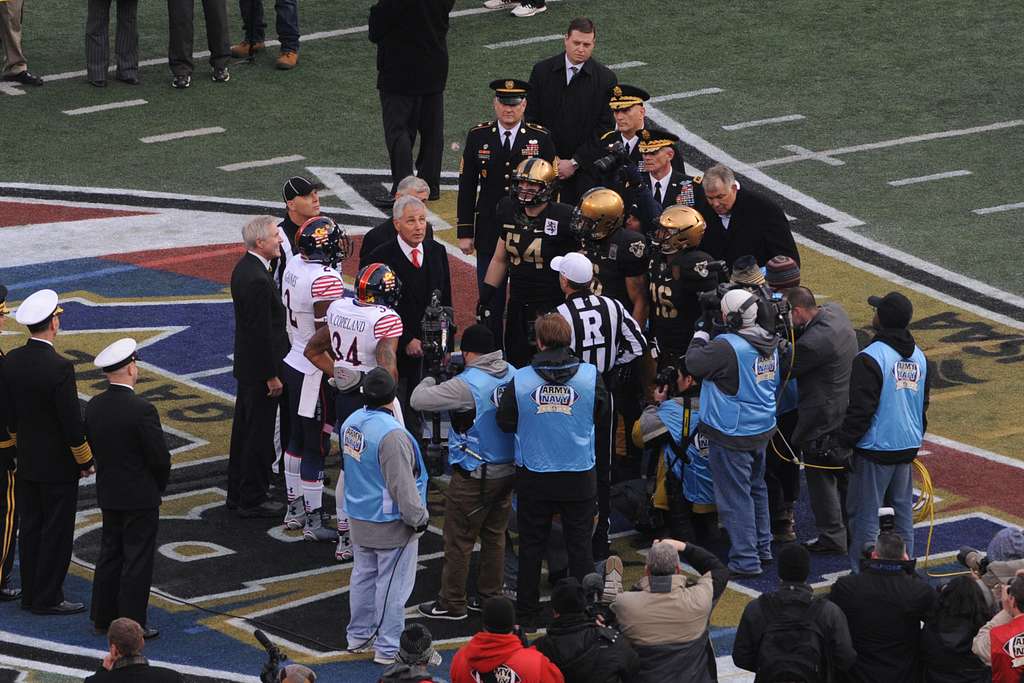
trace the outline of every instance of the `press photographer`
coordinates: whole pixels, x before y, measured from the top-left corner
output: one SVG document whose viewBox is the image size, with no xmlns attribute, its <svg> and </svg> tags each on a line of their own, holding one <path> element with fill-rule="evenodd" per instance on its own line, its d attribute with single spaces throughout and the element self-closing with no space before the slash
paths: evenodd
<svg viewBox="0 0 1024 683">
<path fill-rule="evenodd" d="M 1024 531 L 1018 528 L 1004 528 L 998 532 L 989 544 L 986 553 L 967 546 L 961 547 L 956 559 L 966 567 L 972 570 L 974 576 L 983 587 L 987 604 L 994 610 L 999 608 L 1000 592 L 1019 572 L 1024 571 Z"/>
<path fill-rule="evenodd" d="M 726 267 L 723 261 L 713 262 L 720 284 L 701 292 L 698 298 L 704 317 L 704 330 L 709 323 L 722 321 L 718 316 L 722 298 L 728 291 L 739 290 L 748 292 L 756 296 L 756 322 L 758 326 L 784 339 L 792 339 L 793 331 L 789 303 L 768 287 L 763 274 L 751 255 L 739 257 L 730 267 Z M 720 282 L 725 278 L 728 282 Z"/>
<path fill-rule="evenodd" d="M 465 369 L 450 379 L 440 381 L 433 375 L 426 377 L 412 393 L 410 400 L 413 409 L 431 413 L 449 412 L 452 420 L 448 435 L 448 463 L 453 474 L 445 495 L 444 556 L 440 591 L 436 601 L 421 604 L 418 611 L 429 618 L 463 620 L 470 605 L 478 611 L 483 600 L 501 594 L 503 584 L 505 533 L 510 512 L 515 470 L 513 462 L 514 436 L 499 430 L 495 418 L 498 397 L 515 369 L 504 360 L 490 329 L 481 323 L 466 328 L 460 340 Z M 471 554 L 478 537 L 480 544 L 477 595 L 467 601 L 467 581 Z"/>
<path fill-rule="evenodd" d="M 454 336 L 456 332 L 453 309 L 449 306 L 441 306 L 441 290 L 435 290 L 421 322 L 423 358 L 422 366 L 424 373 L 438 381 L 442 381 L 462 371 L 461 357 L 452 357 L 447 366 L 444 362 L 454 347 Z M 425 459 L 430 476 L 438 476 L 444 473 L 444 450 L 441 437 L 441 420 L 439 412 L 434 412 L 431 418 L 431 434 L 426 447 Z"/>
</svg>

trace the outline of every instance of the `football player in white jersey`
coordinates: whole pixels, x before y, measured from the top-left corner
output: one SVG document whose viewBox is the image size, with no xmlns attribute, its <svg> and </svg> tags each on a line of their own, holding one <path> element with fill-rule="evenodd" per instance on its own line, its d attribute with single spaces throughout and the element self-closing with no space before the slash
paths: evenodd
<svg viewBox="0 0 1024 683">
<path fill-rule="evenodd" d="M 331 218 L 317 217 L 308 220 L 297 230 L 296 241 L 298 256 L 289 260 L 282 276 L 282 300 L 287 310 L 287 327 L 292 347 L 284 359 L 283 375 L 286 384 L 292 428 L 284 457 L 286 487 L 289 504 L 284 523 L 287 528 L 303 528 L 304 539 L 314 541 L 336 541 L 337 535 L 323 506 L 323 487 L 325 458 L 330 449 L 330 435 L 333 430 L 333 400 L 323 373 L 303 355 L 306 345 L 318 328 L 324 327 L 326 311 L 331 303 L 343 296 L 343 280 L 335 265 L 352 251 L 350 240 Z"/>
<path fill-rule="evenodd" d="M 326 312 L 326 326 L 316 332 L 305 347 L 305 357 L 318 368 L 333 377 L 333 383 L 338 391 L 336 398 L 336 421 L 339 426 L 353 412 L 364 405 L 359 389 L 362 375 L 376 367 L 384 367 L 397 380 L 396 356 L 398 340 L 403 330 L 402 321 L 392 307 L 398 303 L 402 284 L 389 266 L 374 262 L 361 269 L 356 277 L 354 298 L 340 299 L 331 303 Z M 337 561 L 344 561 L 352 558 L 347 515 L 344 510 L 344 472 L 339 472 L 336 494 L 338 529 Z"/>
</svg>

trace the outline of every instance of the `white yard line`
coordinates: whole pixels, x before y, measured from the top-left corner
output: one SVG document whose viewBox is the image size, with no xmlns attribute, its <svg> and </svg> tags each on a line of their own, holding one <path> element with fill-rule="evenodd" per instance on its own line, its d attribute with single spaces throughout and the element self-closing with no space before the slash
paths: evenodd
<svg viewBox="0 0 1024 683">
<path fill-rule="evenodd" d="M 813 152 L 809 155 L 800 153 L 784 157 L 766 160 L 750 164 L 754 167 L 762 168 L 813 159 L 819 156 L 832 157 L 847 154 L 880 149 L 940 139 L 964 136 L 1016 127 L 1024 125 L 1024 120 L 1017 119 L 979 126 L 942 131 L 844 147 L 817 152 Z"/>
<path fill-rule="evenodd" d="M 971 211 L 978 215 L 985 215 L 989 214 L 1015 210 L 1024 209 L 1024 202 L 1006 204 L 990 207 L 975 209 Z"/>
<path fill-rule="evenodd" d="M 798 114 L 792 114 L 775 117 L 755 120 L 726 125 L 722 125 L 721 128 L 728 131 L 732 131 L 765 125 L 795 121 L 806 119 L 804 115 Z"/>
<path fill-rule="evenodd" d="M 110 110 L 145 105 L 149 103 L 143 99 L 129 100 L 79 108 L 66 110 L 61 113 L 71 116 L 83 115 Z"/>
<path fill-rule="evenodd" d="M 887 184 L 894 187 L 899 187 L 937 180 L 972 175 L 969 170 L 962 169 L 958 170 L 945 172 L 890 181 Z"/>
<path fill-rule="evenodd" d="M 234 163 L 218 167 L 222 171 L 230 172 L 289 163 L 306 160 L 304 156 L 298 154 L 259 160 Z"/>
<path fill-rule="evenodd" d="M 637 67 L 646 66 L 647 63 L 640 61 L 626 61 L 618 64 L 608 65 L 608 68 L 614 71 L 619 70 Z"/>
<path fill-rule="evenodd" d="M 15 83 L 0 83 L 0 92 L 8 95 L 15 96 L 26 95 L 25 91 Z"/>
<path fill-rule="evenodd" d="M 208 135 L 213 134 L 217 134 L 227 132 L 223 127 L 207 127 L 203 128 L 189 130 L 143 137 L 139 139 L 142 143 L 150 144 Z"/>
<path fill-rule="evenodd" d="M 712 94 L 717 94 L 723 92 L 722 88 L 714 87 L 709 87 L 702 89 L 652 97 L 649 101 L 651 103 L 658 103 L 668 101 Z"/>
<path fill-rule="evenodd" d="M 531 37 L 483 45 L 484 48 L 492 50 L 544 42 L 550 42 L 563 39 L 565 37 L 561 34 L 550 34 L 548 35 Z"/>
</svg>

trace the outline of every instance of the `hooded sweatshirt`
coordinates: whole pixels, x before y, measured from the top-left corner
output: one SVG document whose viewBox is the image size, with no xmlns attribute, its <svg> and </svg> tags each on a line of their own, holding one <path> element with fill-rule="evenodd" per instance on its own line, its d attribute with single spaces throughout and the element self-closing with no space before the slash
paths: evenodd
<svg viewBox="0 0 1024 683">
<path fill-rule="evenodd" d="M 518 635 L 513 633 L 505 634 L 482 631 L 473 636 L 469 643 L 458 651 L 452 661 L 451 670 L 452 683 L 475 683 L 473 672 L 484 674 L 490 673 L 503 666 L 515 672 L 523 683 L 564 683 L 563 675 L 557 667 L 545 656 L 533 648 L 526 648 Z M 513 680 L 510 676 L 498 680 Z"/>
<path fill-rule="evenodd" d="M 739 388 L 739 367 L 736 354 L 729 342 L 723 338 L 707 339 L 707 335 L 698 333 L 693 338 L 686 352 L 685 361 L 687 369 L 691 374 L 706 381 L 713 381 L 719 390 L 728 396 L 735 396 Z M 787 376 L 790 359 L 788 344 L 783 348 L 781 338 L 756 325 L 740 329 L 736 334 L 753 346 L 762 357 L 769 357 L 774 351 L 779 350 L 778 375 L 780 382 Z M 765 448 L 774 433 L 775 427 L 760 434 L 745 436 L 735 436 L 727 435 L 702 422 L 699 428 L 702 434 L 726 448 L 743 451 Z"/>
<path fill-rule="evenodd" d="M 860 353 L 854 358 L 850 382 L 850 402 L 839 435 L 839 444 L 852 449 L 870 427 L 879 403 L 883 380 L 881 369 L 877 362 L 868 354 Z M 905 358 L 912 356 L 916 343 L 909 330 L 902 328 L 883 328 L 878 331 L 872 342 L 878 341 L 888 345 Z M 856 453 L 880 464 L 902 464 L 912 462 L 917 454 L 917 447 L 895 451 L 869 451 L 855 448 Z M 926 432 L 931 378 L 931 373 L 927 372 L 925 382 L 923 425 Z"/>
</svg>

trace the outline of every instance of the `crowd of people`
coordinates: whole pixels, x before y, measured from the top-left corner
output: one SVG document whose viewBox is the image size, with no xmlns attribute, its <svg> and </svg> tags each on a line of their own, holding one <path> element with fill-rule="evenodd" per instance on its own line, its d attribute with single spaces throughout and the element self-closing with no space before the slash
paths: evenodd
<svg viewBox="0 0 1024 683">
<path fill-rule="evenodd" d="M 381 50 L 379 87 L 392 170 L 391 218 L 363 236 L 355 282 L 346 286 L 338 264 L 356 256 L 352 237 L 319 210 L 320 183 L 296 175 L 284 183 L 285 217 L 256 216 L 240 230 L 246 251 L 233 270 L 235 406 L 227 474 L 227 508 L 244 518 L 274 518 L 312 542 L 332 543 L 336 562 L 352 562 L 348 652 L 372 653 L 386 680 L 429 680 L 430 634 L 420 623 L 407 628 L 405 606 L 415 585 L 419 539 L 429 529 L 428 486 L 445 473 L 444 558 L 437 599 L 417 606 L 423 620 L 461 620 L 478 611 L 485 626 L 451 663 L 453 681 L 714 681 L 717 673 L 709 619 L 729 580 L 754 579 L 776 563 L 781 585 L 747 605 L 737 631 L 733 660 L 763 681 L 1019 681 L 1024 664 L 1024 580 L 992 566 L 1024 558 L 990 547 L 985 567 L 974 553 L 978 581 L 958 578 L 937 592 L 915 574 L 912 468 L 925 434 L 930 380 L 926 358 L 909 331 L 914 307 L 899 291 L 869 298 L 875 335 L 863 350 L 840 303 L 820 303 L 801 281 L 800 256 L 782 208 L 717 164 L 700 176 L 687 175 L 679 138 L 646 119 L 647 91 L 624 83 L 593 57 L 597 27 L 582 16 L 569 23 L 564 51 L 535 65 L 529 80 L 502 77 L 489 83 L 494 118 L 468 131 L 459 172 L 457 247 L 477 258 L 477 323 L 462 331 L 456 358 L 448 252 L 434 237 L 425 205 L 439 194 L 439 90 L 415 91 L 414 67 L 433 69 L 443 88 L 447 62 L 396 44 L 400 23 L 430 21 L 382 0 L 371 11 L 370 34 Z M 90 620 L 111 639 L 111 669 L 139 658 L 141 640 L 159 635 L 146 619 L 162 494 L 167 486 L 171 462 L 155 407 L 133 393 L 139 374 L 137 342 L 126 337 L 95 357 L 110 386 L 80 411 L 73 364 L 53 349 L 63 311 L 56 293 L 46 288 L 22 300 L 15 317 L 30 339 L 3 359 L 0 438 L 4 469 L 1 597 L 37 614 L 75 614 L 86 609 L 62 594 L 72 546 L 79 479 L 94 473 L 103 523 Z M 642 581 L 625 590 L 622 559 L 611 553 L 612 491 L 641 482 L 641 504 L 629 520 L 653 534 Z M 847 555 L 851 570 L 824 599 L 809 586 L 810 553 Z M 798 545 L 793 513 L 804 466 L 817 537 Z M 324 491 L 333 435 L 342 461 L 332 511 Z M 260 49 L 262 14 L 248 13 L 246 51 Z M 437 419 L 427 430 L 424 417 L 447 413 L 446 449 L 438 449 Z M 286 3 L 276 3 L 284 55 L 291 30 Z M 16 529 L 20 554 L 20 589 L 10 580 Z M 544 562 L 553 587 L 548 614 L 541 599 Z M 479 572 L 469 586 L 470 556 L 479 542 Z M 413 176 L 412 145 L 419 134 L 422 146 Z M 704 547 L 727 546 L 726 563 Z M 442 43 L 447 24 L 423 39 Z M 547 632 L 528 648 L 525 637 L 541 628 Z M 1019 529 L 1002 539 L 1023 546 Z M 284 500 L 271 488 L 280 475 Z"/>
</svg>

